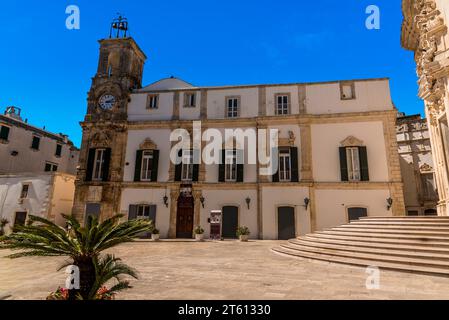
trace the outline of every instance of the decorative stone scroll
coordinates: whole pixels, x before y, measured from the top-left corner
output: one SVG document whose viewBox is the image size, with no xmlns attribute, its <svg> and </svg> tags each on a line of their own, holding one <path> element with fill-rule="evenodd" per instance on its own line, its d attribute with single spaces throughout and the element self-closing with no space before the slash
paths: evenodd
<svg viewBox="0 0 449 320">
<path fill-rule="evenodd" d="M 364 146 L 364 145 L 363 141 L 362 141 L 357 138 L 353 136 L 349 136 L 344 140 L 340 142 L 341 147 L 349 147 Z"/>
<path fill-rule="evenodd" d="M 140 145 L 140 150 L 157 150 L 157 146 L 153 141 L 152 139 L 148 138 L 146 138 Z"/>
</svg>

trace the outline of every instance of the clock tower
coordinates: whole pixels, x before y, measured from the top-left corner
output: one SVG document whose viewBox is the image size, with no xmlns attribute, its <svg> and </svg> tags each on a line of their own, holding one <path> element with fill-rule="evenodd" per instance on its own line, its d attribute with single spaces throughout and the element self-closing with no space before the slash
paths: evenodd
<svg viewBox="0 0 449 320">
<path fill-rule="evenodd" d="M 99 61 L 96 74 L 93 78 L 87 101 L 87 112 L 84 120 L 81 124 L 83 134 L 76 185 L 75 198 L 73 213 L 78 219 L 83 220 L 88 216 L 95 216 L 102 220 L 119 212 L 118 202 L 113 200 L 120 198 L 127 136 L 127 107 L 133 90 L 141 88 L 143 71 L 146 56 L 133 39 L 127 36 L 128 24 L 126 18 L 118 17 L 111 25 L 110 37 L 99 41 L 100 45 Z"/>
</svg>

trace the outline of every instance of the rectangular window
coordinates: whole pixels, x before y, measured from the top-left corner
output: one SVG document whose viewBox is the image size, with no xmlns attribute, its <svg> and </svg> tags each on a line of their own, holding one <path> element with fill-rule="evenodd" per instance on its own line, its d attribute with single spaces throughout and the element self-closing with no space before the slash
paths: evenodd
<svg viewBox="0 0 449 320">
<path fill-rule="evenodd" d="M 1 126 L 0 133 L 0 140 L 8 141 L 9 136 L 10 128 L 6 126 Z"/>
<path fill-rule="evenodd" d="M 56 172 L 58 168 L 58 165 L 48 162 L 46 162 L 45 167 L 45 172 Z"/>
<path fill-rule="evenodd" d="M 147 109 L 158 109 L 159 97 L 158 95 L 149 95 L 148 98 L 147 105 Z"/>
<path fill-rule="evenodd" d="M 61 144 L 57 144 L 56 147 L 55 156 L 57 157 L 61 157 L 62 153 L 62 146 Z"/>
<path fill-rule="evenodd" d="M 226 150 L 225 153 L 225 181 L 228 182 L 236 182 L 237 180 L 237 154 L 236 150 Z"/>
<path fill-rule="evenodd" d="M 346 150 L 348 172 L 348 174 L 349 181 L 361 181 L 360 159 L 359 152 L 359 148 L 357 147 L 347 147 Z"/>
<path fill-rule="evenodd" d="M 151 181 L 152 176 L 153 160 L 153 152 L 154 151 L 151 150 L 147 151 L 143 151 L 142 156 L 141 176 L 141 181 Z"/>
<path fill-rule="evenodd" d="M 226 114 L 228 118 L 237 118 L 239 113 L 239 98 L 227 98 L 227 102 L 226 103 L 227 105 Z"/>
<path fill-rule="evenodd" d="M 21 199 L 26 199 L 28 196 L 29 186 L 28 184 L 24 184 L 22 187 L 20 198 Z"/>
<path fill-rule="evenodd" d="M 192 108 L 196 107 L 196 94 L 194 93 L 186 93 L 185 96 L 185 102 L 184 106 L 187 107 L 192 107 Z"/>
<path fill-rule="evenodd" d="M 40 142 L 40 137 L 36 136 L 33 136 L 31 148 L 35 150 L 39 150 Z"/>
<path fill-rule="evenodd" d="M 290 182 L 291 180 L 291 156 L 290 149 L 280 149 L 279 152 L 279 181 L 282 182 Z"/>
<path fill-rule="evenodd" d="M 95 156 L 92 179 L 97 181 L 101 181 L 103 178 L 104 167 L 105 157 L 105 149 L 97 149 L 95 152 Z"/>
<path fill-rule="evenodd" d="M 181 180 L 184 181 L 192 181 L 193 177 L 193 166 L 194 168 L 193 161 L 193 150 L 183 150 L 182 161 L 182 171 Z"/>
<path fill-rule="evenodd" d="M 289 95 L 281 94 L 280 95 L 276 95 L 276 114 L 279 115 L 286 115 L 290 113 L 290 106 Z"/>
<path fill-rule="evenodd" d="M 348 100 L 355 99 L 355 87 L 354 83 L 340 83 L 341 100 Z"/>
<path fill-rule="evenodd" d="M 156 212 L 157 206 L 155 205 L 135 205 L 133 211 L 135 210 L 135 213 L 132 214 L 131 221 L 132 219 L 145 220 L 151 220 L 155 226 L 156 222 Z"/>
</svg>

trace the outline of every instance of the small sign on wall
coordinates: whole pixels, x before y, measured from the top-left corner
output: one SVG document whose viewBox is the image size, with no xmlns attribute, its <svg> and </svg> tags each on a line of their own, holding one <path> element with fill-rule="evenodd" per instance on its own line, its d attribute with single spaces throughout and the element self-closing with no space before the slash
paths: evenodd
<svg viewBox="0 0 449 320">
<path fill-rule="evenodd" d="M 221 240 L 222 228 L 222 211 L 220 210 L 212 210 L 210 216 L 210 239 L 215 240 Z"/>
</svg>

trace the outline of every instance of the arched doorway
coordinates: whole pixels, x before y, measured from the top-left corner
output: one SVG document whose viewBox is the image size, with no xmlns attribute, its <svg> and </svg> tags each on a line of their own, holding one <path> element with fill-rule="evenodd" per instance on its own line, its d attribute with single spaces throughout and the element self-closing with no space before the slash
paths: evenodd
<svg viewBox="0 0 449 320">
<path fill-rule="evenodd" d="M 278 207 L 278 240 L 287 240 L 292 239 L 296 237 L 295 216 L 295 207 Z"/>
<path fill-rule="evenodd" d="M 194 220 L 194 199 L 191 193 L 182 193 L 178 199 L 177 211 L 176 232 L 176 238 L 182 238 L 189 239 L 193 238 Z"/>
<path fill-rule="evenodd" d="M 223 215 L 222 220 L 222 237 L 225 238 L 233 239 L 237 238 L 238 218 L 238 216 L 239 208 L 235 206 L 225 206 L 222 211 Z"/>
</svg>

